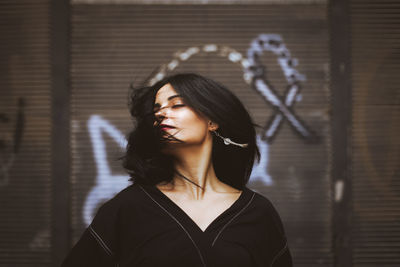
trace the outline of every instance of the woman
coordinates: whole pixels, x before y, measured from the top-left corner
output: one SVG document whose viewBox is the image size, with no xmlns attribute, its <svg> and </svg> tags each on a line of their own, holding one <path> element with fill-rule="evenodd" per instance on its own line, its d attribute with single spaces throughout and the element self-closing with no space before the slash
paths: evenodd
<svg viewBox="0 0 400 267">
<path fill-rule="evenodd" d="M 65 260 L 62 266 L 268 266 L 292 266 L 291 257 L 280 218 L 270 202 L 265 197 L 252 191 L 246 187 L 255 158 L 259 157 L 254 126 L 248 113 L 240 101 L 228 90 L 216 82 L 195 74 L 178 74 L 166 78 L 154 85 L 136 90 L 132 98 L 131 114 L 136 120 L 136 126 L 129 137 L 124 166 L 132 177 L 133 184 L 102 206 L 91 224 Z"/>
</svg>

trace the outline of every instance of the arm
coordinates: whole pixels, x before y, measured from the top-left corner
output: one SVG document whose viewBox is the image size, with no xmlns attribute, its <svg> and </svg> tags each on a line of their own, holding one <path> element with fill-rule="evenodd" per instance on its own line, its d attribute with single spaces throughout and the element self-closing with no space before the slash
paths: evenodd
<svg viewBox="0 0 400 267">
<path fill-rule="evenodd" d="M 85 231 L 80 239 L 70 252 L 63 262 L 61 266 L 64 267 L 87 267 L 91 266 L 102 267 L 108 267 L 115 266 L 114 254 L 105 242 L 90 225 Z"/>
<path fill-rule="evenodd" d="M 286 239 L 283 247 L 275 256 L 272 261 L 270 266 L 273 267 L 291 267 L 293 266 L 291 254 L 288 247 Z"/>
<path fill-rule="evenodd" d="M 273 233 L 270 233 L 271 237 L 273 236 L 276 241 L 277 247 L 276 253 L 274 255 L 270 264 L 271 267 L 293 267 L 292 257 L 289 248 L 282 221 L 277 211 L 270 201 L 268 199 L 268 207 L 269 213 L 273 223 L 274 227 L 271 227 Z"/>
<path fill-rule="evenodd" d="M 107 267 L 116 266 L 117 229 L 119 206 L 118 202 L 114 199 L 107 202 L 102 206 L 101 206 L 91 224 L 84 232 L 80 239 L 67 256 L 61 266 L 64 267 L 87 267 L 91 266 L 102 267 Z"/>
</svg>

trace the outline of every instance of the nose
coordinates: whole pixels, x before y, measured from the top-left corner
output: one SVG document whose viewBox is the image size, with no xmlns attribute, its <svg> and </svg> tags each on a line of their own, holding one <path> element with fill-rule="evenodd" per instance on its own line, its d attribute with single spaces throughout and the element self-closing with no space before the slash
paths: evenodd
<svg viewBox="0 0 400 267">
<path fill-rule="evenodd" d="M 156 116 L 164 116 L 165 118 L 166 114 L 166 108 L 165 107 L 163 108 L 158 109 L 155 113 Z"/>
<path fill-rule="evenodd" d="M 155 120 L 159 123 L 163 122 L 161 121 L 165 119 L 167 114 L 166 113 L 165 108 L 161 108 L 156 112 L 155 113 Z"/>
</svg>

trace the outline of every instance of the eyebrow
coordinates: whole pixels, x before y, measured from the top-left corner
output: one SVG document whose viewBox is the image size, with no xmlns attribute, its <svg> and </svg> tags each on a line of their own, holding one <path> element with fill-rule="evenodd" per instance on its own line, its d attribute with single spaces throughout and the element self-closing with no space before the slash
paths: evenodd
<svg viewBox="0 0 400 267">
<path fill-rule="evenodd" d="M 174 95 L 173 95 L 167 98 L 168 102 L 169 101 L 175 98 L 180 97 L 182 96 L 178 94 Z M 155 103 L 154 106 L 154 108 L 159 107 L 160 107 L 160 104 L 159 103 Z"/>
</svg>

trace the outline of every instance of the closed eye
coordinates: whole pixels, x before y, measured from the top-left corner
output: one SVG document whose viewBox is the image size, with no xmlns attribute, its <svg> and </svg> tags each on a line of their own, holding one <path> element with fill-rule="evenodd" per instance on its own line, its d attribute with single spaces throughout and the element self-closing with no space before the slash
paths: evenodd
<svg viewBox="0 0 400 267">
<path fill-rule="evenodd" d="M 178 108 L 186 106 L 185 104 L 181 103 L 180 104 L 176 104 L 169 106 L 170 108 Z M 156 113 L 161 109 L 159 104 L 155 104 L 155 106 L 153 110 L 153 113 Z M 163 108 L 167 108 L 168 106 L 166 107 Z"/>
<path fill-rule="evenodd" d="M 184 104 L 177 104 L 172 106 L 173 108 L 177 108 L 185 106 Z"/>
</svg>

